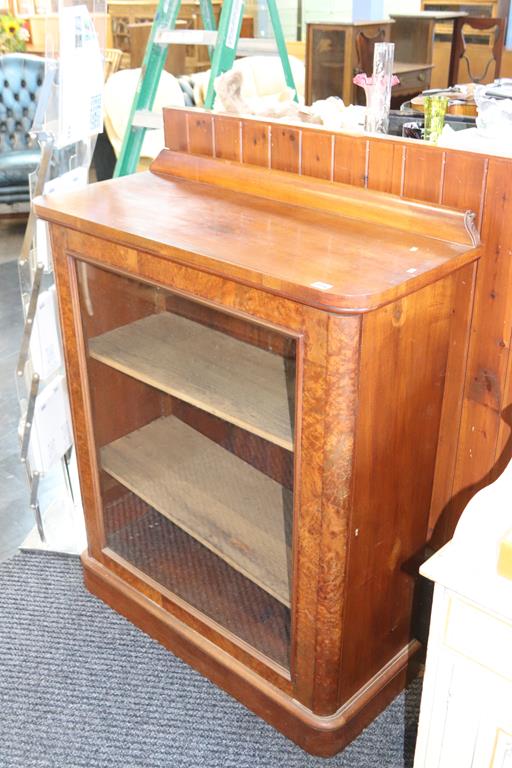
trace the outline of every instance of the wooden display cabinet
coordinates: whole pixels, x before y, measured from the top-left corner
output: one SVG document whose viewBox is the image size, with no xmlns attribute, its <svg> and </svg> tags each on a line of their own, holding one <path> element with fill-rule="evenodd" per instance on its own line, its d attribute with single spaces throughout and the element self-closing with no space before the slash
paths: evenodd
<svg viewBox="0 0 512 768">
<path fill-rule="evenodd" d="M 311 22 L 306 25 L 306 76 L 305 95 L 306 103 L 310 104 L 317 100 L 335 96 L 342 98 L 345 104 L 356 103 L 356 89 L 352 82 L 357 70 L 358 58 L 356 47 L 356 37 L 361 32 L 369 38 L 374 38 L 383 32 L 385 41 L 389 41 L 392 22 L 388 21 L 372 22 L 339 23 L 327 22 Z"/>
<path fill-rule="evenodd" d="M 345 104 L 365 104 L 364 91 L 353 84 L 353 76 L 364 69 L 371 76 L 372 65 L 364 64 L 359 58 L 356 45 L 356 38 L 362 34 L 371 40 L 377 39 L 380 35 L 387 42 L 393 39 L 393 20 L 377 22 L 359 22 L 343 24 L 330 22 L 312 22 L 307 24 L 306 53 L 306 103 L 310 104 L 317 100 L 335 96 L 342 98 Z M 392 72 L 398 76 L 400 83 L 393 88 L 393 99 L 404 100 L 407 96 L 415 95 L 429 87 L 433 63 L 423 59 L 402 39 L 400 48 L 406 56 L 401 56 L 397 51 Z M 373 53 L 370 58 L 373 63 Z"/>
<path fill-rule="evenodd" d="M 462 391 L 478 245 L 471 216 L 341 184 L 165 150 L 149 172 L 102 183 L 73 194 L 37 200 L 37 214 L 50 221 L 73 420 L 88 535 L 88 552 L 82 556 L 88 588 L 310 752 L 330 756 L 347 744 L 400 690 L 420 646 L 412 629 L 417 568 L 425 545 L 437 453 L 454 400 Z M 196 140 L 207 139 L 198 117 Z"/>
</svg>

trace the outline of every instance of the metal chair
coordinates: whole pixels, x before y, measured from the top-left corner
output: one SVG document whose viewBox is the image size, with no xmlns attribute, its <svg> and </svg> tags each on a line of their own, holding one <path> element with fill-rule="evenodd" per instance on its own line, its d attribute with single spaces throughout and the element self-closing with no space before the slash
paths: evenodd
<svg viewBox="0 0 512 768">
<path fill-rule="evenodd" d="M 468 76 L 471 82 L 476 83 L 485 82 L 492 63 L 495 62 L 494 78 L 500 77 L 502 55 L 504 44 L 505 22 L 503 18 L 491 18 L 467 16 L 456 19 L 454 23 L 453 43 L 450 60 L 448 85 L 452 86 L 462 81 L 459 72 L 461 60 L 465 60 Z M 494 35 L 494 42 L 482 73 L 477 75 L 473 72 L 470 59 L 467 54 L 467 47 L 468 43 L 465 36 L 465 27 L 469 27 L 478 32 L 488 31 Z M 482 50 L 485 46 L 479 46 Z"/>
</svg>

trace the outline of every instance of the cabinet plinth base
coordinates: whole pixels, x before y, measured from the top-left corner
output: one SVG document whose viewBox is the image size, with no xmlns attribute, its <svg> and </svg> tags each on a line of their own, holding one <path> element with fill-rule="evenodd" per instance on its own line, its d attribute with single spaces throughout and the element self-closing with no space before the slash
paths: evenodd
<svg viewBox="0 0 512 768">
<path fill-rule="evenodd" d="M 268 682 L 200 634 L 166 611 L 85 552 L 82 558 L 85 586 L 92 593 L 208 678 L 309 753 L 326 757 L 334 755 L 342 749 L 385 708 L 415 674 L 422 650 L 420 643 L 413 640 L 385 666 L 354 696 L 331 716 L 318 716 L 290 696 Z"/>
</svg>

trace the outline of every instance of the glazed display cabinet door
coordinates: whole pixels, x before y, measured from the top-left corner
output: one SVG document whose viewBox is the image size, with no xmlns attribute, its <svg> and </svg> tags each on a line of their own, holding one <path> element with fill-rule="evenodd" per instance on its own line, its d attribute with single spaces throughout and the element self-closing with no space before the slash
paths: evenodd
<svg viewBox="0 0 512 768">
<path fill-rule="evenodd" d="M 345 98 L 344 87 L 346 75 L 346 62 L 349 44 L 347 31 L 343 29 L 324 27 L 320 25 L 312 25 L 307 29 L 310 36 L 309 46 L 310 56 L 309 64 L 310 70 L 309 99 L 308 103 L 334 96 Z"/>
<path fill-rule="evenodd" d="M 129 278 L 83 263 L 78 265 L 81 320 L 85 338 L 90 396 L 103 511 L 104 550 L 201 615 L 287 670 L 290 654 L 296 341 L 291 335 Z"/>
</svg>

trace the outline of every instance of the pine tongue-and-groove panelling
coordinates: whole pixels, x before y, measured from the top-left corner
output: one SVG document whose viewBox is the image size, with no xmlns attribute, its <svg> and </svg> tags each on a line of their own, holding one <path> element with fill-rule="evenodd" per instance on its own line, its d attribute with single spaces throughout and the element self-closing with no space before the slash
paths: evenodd
<svg viewBox="0 0 512 768">
<path fill-rule="evenodd" d="M 168 109 L 166 116 L 166 147 L 172 150 L 250 164 L 334 181 L 394 194 L 404 198 L 448 206 L 460 210 L 472 209 L 476 214 L 484 249 L 478 268 L 463 398 L 454 403 L 453 434 L 446 436 L 436 470 L 431 515 L 432 543 L 445 540 L 470 496 L 500 473 L 512 454 L 508 410 L 512 397 L 511 357 L 510 353 L 512 314 L 512 160 L 427 146 L 404 140 L 350 135 L 309 128 L 188 110 Z"/>
</svg>

